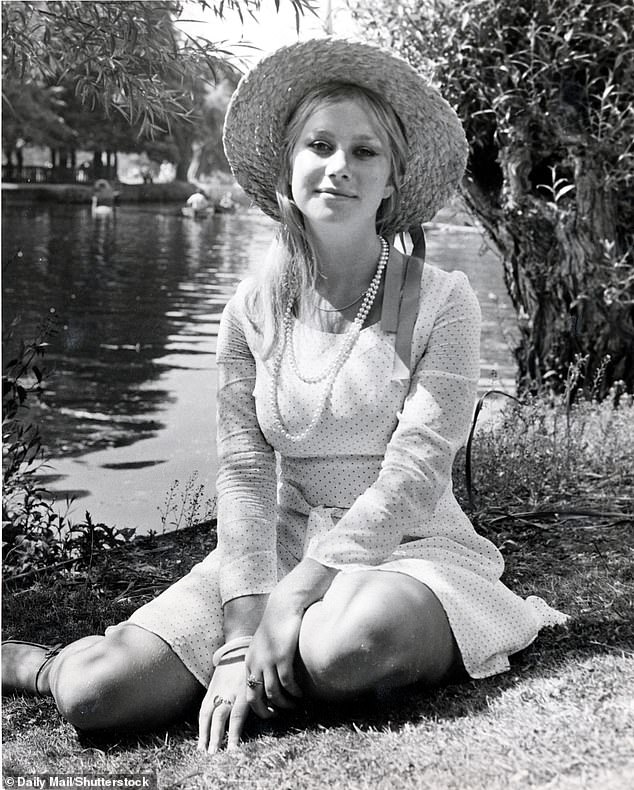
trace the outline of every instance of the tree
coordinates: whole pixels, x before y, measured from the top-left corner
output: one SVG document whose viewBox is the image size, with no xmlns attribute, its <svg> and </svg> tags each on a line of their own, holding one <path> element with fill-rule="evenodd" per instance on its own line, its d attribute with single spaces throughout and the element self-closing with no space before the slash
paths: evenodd
<svg viewBox="0 0 634 790">
<path fill-rule="evenodd" d="M 219 66 L 232 67 L 234 54 L 207 39 L 183 34 L 173 23 L 183 14 L 184 4 L 175 0 L 127 0 L 123 2 L 50 0 L 46 2 L 2 2 L 3 42 L 3 74 L 5 80 L 27 81 L 47 86 L 71 83 L 80 102 L 91 109 L 101 107 L 107 114 L 120 113 L 144 136 L 156 132 L 167 132 L 174 119 L 186 119 L 190 116 L 195 80 L 202 78 L 213 82 Z M 258 12 L 262 0 L 195 0 L 207 13 L 221 19 L 228 10 L 241 15 Z M 297 18 L 311 7 L 309 0 L 287 0 L 294 7 Z M 273 0 L 277 9 L 281 0 Z"/>
<path fill-rule="evenodd" d="M 357 16 L 381 42 L 402 53 L 414 66 L 431 74 L 461 116 L 471 148 L 468 174 L 463 186 L 465 199 L 501 252 L 508 290 L 518 314 L 521 339 L 517 352 L 519 390 L 565 387 L 571 367 L 581 372 L 574 386 L 588 386 L 604 396 L 615 381 L 624 381 L 628 391 L 634 391 L 634 110 L 634 62 L 631 56 L 631 32 L 634 27 L 634 0 L 578 0 L 467 0 L 458 4 L 448 0 L 387 0 L 380 7 L 368 0 L 354 0 Z"/>
<path fill-rule="evenodd" d="M 25 144 L 50 145 L 57 147 L 74 146 L 76 135 L 72 127 L 69 127 L 62 116 L 63 101 L 61 97 L 62 88 L 48 88 L 33 82 L 18 83 L 14 80 L 6 80 L 3 85 L 3 106 L 2 143 L 10 167 L 16 166 L 19 172 L 22 166 L 22 149 Z"/>
<path fill-rule="evenodd" d="M 229 71 L 223 79 L 218 75 L 216 84 L 212 85 L 201 80 L 196 86 L 189 122 L 177 121 L 172 124 L 170 134 L 159 136 L 144 146 L 149 158 L 158 160 L 165 159 L 176 163 L 176 180 L 197 181 L 200 177 L 218 170 L 231 171 L 224 153 L 222 142 L 222 133 L 226 109 L 237 82 L 237 76 Z"/>
</svg>

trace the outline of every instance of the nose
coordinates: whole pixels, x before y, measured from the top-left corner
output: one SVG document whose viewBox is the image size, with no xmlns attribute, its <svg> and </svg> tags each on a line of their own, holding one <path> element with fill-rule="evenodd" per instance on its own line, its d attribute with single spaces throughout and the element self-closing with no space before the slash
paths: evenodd
<svg viewBox="0 0 634 790">
<path fill-rule="evenodd" d="M 328 177 L 332 177 L 344 179 L 350 179 L 350 172 L 348 158 L 344 150 L 339 148 L 334 151 L 328 160 L 326 168 L 326 174 Z"/>
</svg>

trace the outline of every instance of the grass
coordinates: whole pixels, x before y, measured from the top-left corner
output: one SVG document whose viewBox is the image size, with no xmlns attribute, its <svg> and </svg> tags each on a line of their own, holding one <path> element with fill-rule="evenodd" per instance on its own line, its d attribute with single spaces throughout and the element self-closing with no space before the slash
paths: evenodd
<svg viewBox="0 0 634 790">
<path fill-rule="evenodd" d="M 632 494 L 634 470 L 634 406 L 623 401 L 616 411 L 608 404 L 583 403 L 572 409 L 537 401 L 518 412 L 505 408 L 500 419 L 478 428 L 473 449 L 474 501 L 470 511 L 478 529 L 501 546 L 507 565 L 504 580 L 521 595 L 538 594 L 573 616 L 569 627 L 545 630 L 530 648 L 513 658 L 511 671 L 501 676 L 453 685 L 429 694 L 417 686 L 384 694 L 351 707 L 334 706 L 296 713 L 273 724 L 251 723 L 247 742 L 239 752 L 208 757 L 195 751 L 196 723 L 183 722 L 155 733 L 90 741 L 60 719 L 51 700 L 16 697 L 4 701 L 4 774 L 62 772 L 106 774 L 155 771 L 161 788 L 253 788 L 257 790 L 425 788 L 433 789 L 580 788 L 623 790 L 634 785 L 634 738 L 631 725 L 634 708 L 634 560 Z M 47 641 L 71 639 L 119 620 L 187 569 L 214 544 L 213 530 L 208 525 L 136 541 L 131 548 L 96 557 L 88 576 L 38 580 L 37 584 L 4 593 L 4 635 Z M 465 502 L 463 457 L 456 462 L 457 495 Z"/>
</svg>

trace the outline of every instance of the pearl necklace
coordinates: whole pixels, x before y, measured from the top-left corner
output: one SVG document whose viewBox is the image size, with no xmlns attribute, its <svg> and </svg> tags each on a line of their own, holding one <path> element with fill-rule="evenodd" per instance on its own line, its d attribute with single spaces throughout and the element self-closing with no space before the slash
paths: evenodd
<svg viewBox="0 0 634 790">
<path fill-rule="evenodd" d="M 376 272 L 363 297 L 363 301 L 355 318 L 350 327 L 346 332 L 344 342 L 339 352 L 321 374 L 313 377 L 304 376 L 300 371 L 294 352 L 293 335 L 293 314 L 294 298 L 290 297 L 284 313 L 282 339 L 273 361 L 271 380 L 271 405 L 275 427 L 289 442 L 300 442 L 312 433 L 321 419 L 326 408 L 337 375 L 345 363 L 355 344 L 374 303 L 389 256 L 389 245 L 385 239 L 381 238 L 381 251 Z M 284 351 L 287 346 L 289 350 L 289 359 L 292 370 L 303 383 L 314 384 L 325 381 L 322 397 L 318 408 L 307 427 L 299 433 L 291 434 L 284 424 L 279 405 L 279 380 Z"/>
</svg>

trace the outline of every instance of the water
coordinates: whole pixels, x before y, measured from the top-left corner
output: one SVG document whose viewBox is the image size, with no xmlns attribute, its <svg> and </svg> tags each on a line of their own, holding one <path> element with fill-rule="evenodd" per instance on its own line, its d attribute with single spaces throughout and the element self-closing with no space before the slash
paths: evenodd
<svg viewBox="0 0 634 790">
<path fill-rule="evenodd" d="M 185 489 L 205 486 L 205 497 L 212 498 L 215 473 L 215 350 L 218 322 L 225 302 L 250 267 L 261 260 L 273 234 L 275 225 L 259 213 L 221 215 L 198 222 L 181 217 L 176 206 L 147 205 L 119 207 L 114 218 L 92 218 L 88 206 L 19 203 L 14 197 L 3 205 L 3 325 L 19 316 L 14 339 L 31 339 L 45 316 L 54 320 L 56 329 L 44 364 L 48 370 L 45 405 L 33 408 L 52 458 L 39 476 L 60 502 L 72 499 L 71 517 L 78 519 L 87 509 L 94 518 L 115 526 L 158 530 L 175 525 Z M 500 265 L 490 251 L 482 255 L 482 237 L 472 229 L 438 225 L 428 233 L 428 259 L 443 268 L 467 271 L 483 306 L 483 354 L 481 388 L 501 383 L 512 391 L 514 367 L 505 337 L 514 324 L 503 285 Z M 8 342 L 4 353 L 10 357 L 14 343 Z"/>
</svg>

